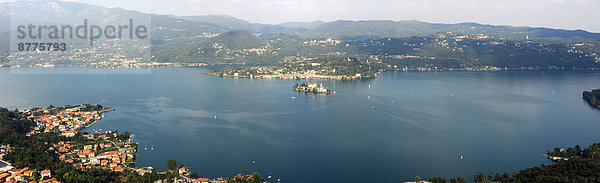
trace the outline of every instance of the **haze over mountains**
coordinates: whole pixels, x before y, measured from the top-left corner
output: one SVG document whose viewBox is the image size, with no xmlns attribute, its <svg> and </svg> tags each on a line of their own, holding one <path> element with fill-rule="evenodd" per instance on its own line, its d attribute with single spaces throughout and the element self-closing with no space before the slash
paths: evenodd
<svg viewBox="0 0 600 183">
<path fill-rule="evenodd" d="M 466 34 L 483 34 L 487 35 L 491 34 L 509 37 L 541 37 L 545 38 L 549 37 L 568 38 L 578 37 L 592 39 L 596 39 L 600 38 L 600 34 L 581 30 L 567 30 L 544 28 L 520 27 L 485 25 L 474 23 L 438 24 L 410 20 L 406 21 L 377 20 L 365 21 L 348 21 L 342 20 L 330 22 L 315 21 L 313 22 L 292 22 L 275 25 L 251 23 L 237 18 L 225 15 L 207 15 L 203 16 L 189 16 L 180 18 L 198 23 L 206 23 L 227 30 L 243 30 L 251 32 L 264 34 L 269 33 L 281 33 L 297 35 L 306 38 L 324 38 L 347 39 L 381 38 L 388 37 L 399 37 L 424 36 L 442 32 L 456 32 Z"/>
<path fill-rule="evenodd" d="M 151 19 L 153 27 L 155 39 L 159 40 L 176 36 L 190 36 L 204 32 L 211 33 L 220 33 L 228 31 L 244 30 L 256 34 L 282 33 L 299 36 L 303 38 L 319 38 L 354 39 L 398 37 L 423 36 L 441 32 L 452 32 L 466 34 L 491 34 L 508 37 L 539 37 L 546 38 L 550 37 L 567 38 L 577 37 L 591 39 L 600 39 L 600 33 L 593 33 L 582 30 L 567 30 L 543 28 L 484 25 L 475 23 L 437 24 L 410 20 L 406 21 L 387 21 L 383 20 L 363 21 L 346 21 L 342 20 L 330 22 L 315 21 L 311 22 L 292 22 L 275 25 L 253 23 L 226 15 L 182 16 L 152 15 L 119 8 L 108 8 L 74 2 L 56 1 L 20 1 L 1 4 L 0 23 L 7 25 L 6 20 L 40 23 L 51 23 L 82 24 L 82 17 L 94 17 L 104 23 L 109 23 L 113 20 L 122 18 L 143 19 Z M 0 31 L 6 32 L 8 27 L 0 26 Z M 165 31 L 159 31 L 155 27 L 163 27 Z M 10 10 L 11 17 L 6 10 Z"/>
</svg>

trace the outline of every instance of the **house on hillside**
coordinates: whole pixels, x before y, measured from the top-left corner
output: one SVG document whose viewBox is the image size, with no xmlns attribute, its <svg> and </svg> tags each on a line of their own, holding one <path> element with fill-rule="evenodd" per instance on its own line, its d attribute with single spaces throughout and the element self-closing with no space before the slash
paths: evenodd
<svg viewBox="0 0 600 183">
<path fill-rule="evenodd" d="M 41 179 L 43 179 L 47 177 L 48 178 L 52 177 L 51 176 L 51 171 L 47 169 L 42 171 L 41 170 L 40 175 Z"/>
</svg>

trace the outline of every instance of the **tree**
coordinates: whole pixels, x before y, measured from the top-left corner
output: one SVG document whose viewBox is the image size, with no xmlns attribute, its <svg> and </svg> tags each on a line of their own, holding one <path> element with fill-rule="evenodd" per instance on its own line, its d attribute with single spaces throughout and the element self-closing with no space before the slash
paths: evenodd
<svg viewBox="0 0 600 183">
<path fill-rule="evenodd" d="M 475 176 L 474 177 L 474 182 L 479 183 L 486 182 L 486 176 L 480 172 L 477 172 Z"/>
<path fill-rule="evenodd" d="M 489 171 L 488 178 L 488 180 L 494 180 L 494 173 L 491 171 Z"/>
<path fill-rule="evenodd" d="M 562 152 L 560 148 L 556 147 L 555 146 L 554 151 L 555 155 L 559 155 L 563 153 Z"/>
<path fill-rule="evenodd" d="M 447 181 L 447 180 L 441 177 L 433 177 L 429 178 L 429 181 L 433 183 L 446 183 Z"/>
<path fill-rule="evenodd" d="M 255 172 L 255 174 L 254 172 L 251 176 L 251 182 L 256 183 L 260 183 L 264 182 L 264 180 L 261 174 Z"/>
<path fill-rule="evenodd" d="M 198 174 L 196 172 L 192 172 L 189 176 L 190 178 L 197 179 L 199 178 Z"/>
<path fill-rule="evenodd" d="M 167 168 L 170 170 L 175 170 L 176 166 L 177 168 L 177 163 L 175 159 L 169 159 L 168 161 L 167 159 L 166 165 L 167 163 Z"/>
</svg>

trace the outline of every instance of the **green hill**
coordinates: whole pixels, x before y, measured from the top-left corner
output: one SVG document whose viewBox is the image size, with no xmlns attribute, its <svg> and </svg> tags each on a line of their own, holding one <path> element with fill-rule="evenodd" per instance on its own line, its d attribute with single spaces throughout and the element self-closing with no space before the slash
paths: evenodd
<svg viewBox="0 0 600 183">
<path fill-rule="evenodd" d="M 326 38 L 349 39 L 381 38 L 384 37 L 399 37 L 422 36 L 430 35 L 435 32 L 432 26 L 426 23 L 415 21 L 402 21 L 398 22 L 392 21 L 336 21 L 334 22 L 326 23 L 309 30 L 304 33 L 303 36 L 309 38 Z"/>
<path fill-rule="evenodd" d="M 307 38 L 326 38 L 349 39 L 382 38 L 396 38 L 416 36 L 426 36 L 441 33 L 449 32 L 467 35 L 492 35 L 513 38 L 525 39 L 526 37 L 535 38 L 569 38 L 592 39 L 600 39 L 600 33 L 593 33 L 581 30 L 569 30 L 542 28 L 501 26 L 487 25 L 472 23 L 446 24 L 434 24 L 417 21 L 336 21 L 334 22 L 324 23 L 305 32 L 303 36 Z"/>
<path fill-rule="evenodd" d="M 192 42 L 204 40 L 208 39 L 201 36 L 204 35 L 216 34 L 227 31 L 219 27 L 207 24 L 201 24 L 194 22 L 182 19 L 175 18 L 167 16 L 159 15 L 152 15 L 152 39 L 153 43 L 158 45 L 163 44 L 167 44 L 175 46 L 181 46 Z"/>
<path fill-rule="evenodd" d="M 231 32 L 226 32 L 219 35 L 204 42 L 197 44 L 199 48 L 200 47 L 213 46 L 214 44 L 218 44 L 230 49 L 239 49 L 252 48 L 261 46 L 265 44 L 265 42 L 256 36 L 246 31 L 229 31 Z"/>
<path fill-rule="evenodd" d="M 264 24 L 254 24 L 244 20 L 238 19 L 234 17 L 227 15 L 207 15 L 203 16 L 184 16 L 180 18 L 194 22 L 200 22 L 214 25 L 224 29 L 231 30 L 241 30 L 254 31 L 259 30 L 268 25 Z"/>
<path fill-rule="evenodd" d="M 273 62 L 272 60 L 266 60 L 254 49 L 261 49 L 268 45 L 267 42 L 246 31 L 232 31 L 228 32 L 222 33 L 215 37 L 202 41 L 189 44 L 182 47 L 172 47 L 154 50 L 155 59 L 159 61 L 168 62 L 186 62 L 193 63 L 197 62 L 212 63 L 238 63 Z"/>
<path fill-rule="evenodd" d="M 241 30 L 250 32 L 255 33 L 281 33 L 294 34 L 306 31 L 306 29 L 297 27 L 292 27 L 275 25 L 267 24 L 253 23 L 243 20 L 227 15 L 206 15 L 202 16 L 184 16 L 180 18 L 198 23 L 211 25 L 222 28 L 222 29 L 232 31 L 237 31 Z"/>
</svg>

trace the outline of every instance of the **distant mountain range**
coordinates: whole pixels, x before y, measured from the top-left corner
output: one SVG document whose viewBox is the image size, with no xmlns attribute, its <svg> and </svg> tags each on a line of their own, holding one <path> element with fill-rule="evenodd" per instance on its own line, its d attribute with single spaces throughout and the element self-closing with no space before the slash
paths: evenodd
<svg viewBox="0 0 600 183">
<path fill-rule="evenodd" d="M 474 23 L 440 24 L 412 20 L 404 21 L 378 20 L 356 21 L 343 20 L 328 22 L 319 21 L 307 22 L 291 22 L 274 25 L 253 23 L 226 15 L 182 16 L 148 14 L 120 8 L 109 8 L 74 2 L 51 0 L 33 0 L 0 3 L 0 41 L 7 42 L 10 28 L 7 22 L 13 24 L 64 24 L 81 25 L 84 19 L 89 19 L 89 23 L 104 25 L 125 22 L 130 19 L 139 20 L 151 26 L 151 46 L 119 46 L 119 44 L 110 44 L 109 53 L 122 51 L 124 55 L 140 52 L 144 48 L 151 48 L 152 61 L 184 63 L 235 64 L 269 64 L 283 62 L 304 61 L 322 57 L 337 56 L 355 57 L 365 61 L 374 59 L 390 65 L 429 68 L 433 67 L 454 68 L 483 67 L 488 66 L 517 68 L 522 67 L 557 67 L 564 68 L 587 67 L 600 67 L 600 33 L 594 33 L 582 30 L 570 30 L 543 28 L 485 25 Z M 95 60 L 106 60 L 111 55 L 103 54 L 94 54 L 104 56 Z M 7 54 L 7 44 L 3 44 L 0 48 Z M 84 55 L 79 60 L 87 61 L 92 59 Z M 40 58 L 32 58 L 34 63 Z"/>
<path fill-rule="evenodd" d="M 12 16 L 12 21 L 19 21 L 39 23 L 64 23 L 81 24 L 83 17 L 93 17 L 107 23 L 125 18 L 146 19 L 151 18 L 155 33 L 152 34 L 159 42 L 164 39 L 177 39 L 181 37 L 190 37 L 204 32 L 211 33 L 218 33 L 242 30 L 257 34 L 263 34 L 280 33 L 298 36 L 305 38 L 365 39 L 376 38 L 397 38 L 415 36 L 424 36 L 442 32 L 452 32 L 462 34 L 481 34 L 523 38 L 527 35 L 531 38 L 571 38 L 600 39 L 600 33 L 593 33 L 582 30 L 569 30 L 542 28 L 485 25 L 474 23 L 438 24 L 415 21 L 385 21 L 381 20 L 365 21 L 347 21 L 343 20 L 330 22 L 315 21 L 311 22 L 290 22 L 276 25 L 253 23 L 226 15 L 182 16 L 152 15 L 119 8 L 109 8 L 73 2 L 50 0 L 35 0 L 31 1 L 21 1 L 6 3 L 0 5 L 0 31 L 8 31 L 6 21 L 10 19 L 7 11 L 1 11 L 9 9 Z"/>
<path fill-rule="evenodd" d="M 438 24 L 416 21 L 400 21 L 382 20 L 360 21 L 346 21 L 342 20 L 330 22 L 315 21 L 311 22 L 294 22 L 284 23 L 276 25 L 252 23 L 226 15 L 207 15 L 205 16 L 194 16 L 180 17 L 183 19 L 199 23 L 207 23 L 230 31 L 239 30 L 243 30 L 254 33 L 283 33 L 287 34 L 298 35 L 304 38 L 320 38 L 353 39 L 384 38 L 389 37 L 394 38 L 416 36 L 424 36 L 444 32 L 451 32 L 476 35 L 479 34 L 504 36 L 507 37 L 520 37 L 524 38 L 528 36 L 532 38 L 536 37 L 547 38 L 553 37 L 560 38 L 572 38 L 577 37 L 587 39 L 600 39 L 600 33 L 593 33 L 582 30 L 570 30 L 542 28 L 503 26 L 485 25 L 474 23 L 442 24 Z"/>
</svg>

